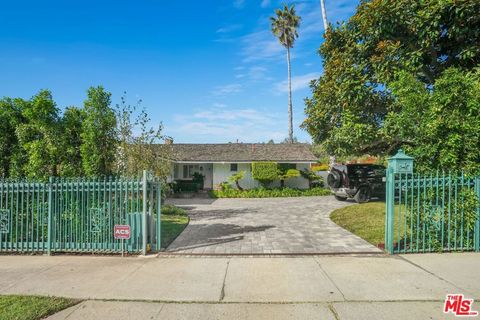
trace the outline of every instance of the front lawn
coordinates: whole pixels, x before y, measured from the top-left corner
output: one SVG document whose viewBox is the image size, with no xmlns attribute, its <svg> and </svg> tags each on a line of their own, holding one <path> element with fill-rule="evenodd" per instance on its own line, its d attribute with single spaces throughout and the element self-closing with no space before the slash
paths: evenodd
<svg viewBox="0 0 480 320">
<path fill-rule="evenodd" d="M 376 246 L 379 244 L 383 244 L 385 239 L 385 202 L 368 202 L 370 203 L 359 204 L 346 207 L 333 211 L 330 217 L 333 222 L 364 239 L 370 243 Z M 394 242 L 398 238 L 396 232 Z M 395 223 L 395 230 L 397 230 L 397 226 Z"/>
<path fill-rule="evenodd" d="M 4 296 L 0 296 L 0 320 L 38 320 L 46 317 L 78 303 L 80 301 L 65 298 L 32 296 L 25 296 L 8 295 Z"/>
<path fill-rule="evenodd" d="M 213 190 L 210 194 L 212 198 L 259 198 L 282 197 L 289 197 L 312 196 L 319 196 L 332 195 L 329 189 L 318 187 L 314 188 L 303 190 L 288 188 L 276 188 L 272 189 L 262 188 L 243 190 L 229 188 L 222 190 Z"/>
<path fill-rule="evenodd" d="M 166 205 L 162 207 L 161 233 L 161 244 L 162 248 L 166 248 L 185 228 L 189 222 L 189 218 L 184 209 L 179 208 L 172 205 Z"/>
</svg>

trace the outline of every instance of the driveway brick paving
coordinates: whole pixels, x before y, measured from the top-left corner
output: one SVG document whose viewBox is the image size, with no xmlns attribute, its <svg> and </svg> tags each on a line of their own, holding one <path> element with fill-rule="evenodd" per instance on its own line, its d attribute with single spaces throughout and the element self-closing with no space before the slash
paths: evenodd
<svg viewBox="0 0 480 320">
<path fill-rule="evenodd" d="M 191 220 L 184 232 L 168 247 L 166 251 L 199 254 L 256 254 L 331 253 L 370 252 L 379 252 L 379 249 L 335 224 L 328 218 L 332 210 L 354 204 L 350 202 L 340 202 L 329 196 L 317 197 L 244 199 L 169 199 L 168 203 L 176 204 L 187 209 Z"/>
</svg>

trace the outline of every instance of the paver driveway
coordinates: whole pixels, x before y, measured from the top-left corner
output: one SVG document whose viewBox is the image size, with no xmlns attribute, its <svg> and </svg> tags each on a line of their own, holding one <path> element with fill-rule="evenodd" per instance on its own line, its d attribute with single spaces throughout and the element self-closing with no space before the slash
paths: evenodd
<svg viewBox="0 0 480 320">
<path fill-rule="evenodd" d="M 187 208 L 191 219 L 189 224 L 180 236 L 166 250 L 172 252 L 209 254 L 214 253 L 218 254 L 301 253 L 376 252 L 381 251 L 367 242 L 338 226 L 329 219 L 329 215 L 334 209 L 353 204 L 349 202 L 340 202 L 329 196 L 319 197 L 249 199 L 175 199 L 167 200 L 171 203 Z"/>
</svg>

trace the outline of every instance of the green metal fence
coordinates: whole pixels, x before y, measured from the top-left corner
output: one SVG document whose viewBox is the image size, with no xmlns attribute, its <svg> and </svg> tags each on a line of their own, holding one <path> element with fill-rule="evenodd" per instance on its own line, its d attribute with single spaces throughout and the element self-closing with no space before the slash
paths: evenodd
<svg viewBox="0 0 480 320">
<path fill-rule="evenodd" d="M 101 179 L 71 179 L 51 178 L 49 183 L 43 183 L 16 181 L 0 181 L 0 252 L 50 253 L 55 252 L 90 252 L 115 253 L 124 251 L 134 253 L 146 253 L 149 249 L 154 250 L 161 247 L 160 240 L 160 211 L 161 199 L 160 182 L 145 172 L 142 179 L 105 178 Z M 131 225 L 131 238 L 123 243 L 114 238 L 114 225 Z"/>
<path fill-rule="evenodd" d="M 413 159 L 400 152 L 389 161 L 389 167 L 387 171 L 386 220 L 386 249 L 391 253 L 409 253 L 451 251 L 479 251 L 480 247 L 480 176 L 467 176 L 463 174 L 439 173 L 428 175 L 413 174 Z"/>
</svg>

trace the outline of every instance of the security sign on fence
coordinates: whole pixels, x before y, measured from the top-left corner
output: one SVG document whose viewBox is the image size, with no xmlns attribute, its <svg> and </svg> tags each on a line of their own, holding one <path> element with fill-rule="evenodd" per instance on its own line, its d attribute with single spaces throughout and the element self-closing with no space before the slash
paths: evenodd
<svg viewBox="0 0 480 320">
<path fill-rule="evenodd" d="M 109 178 L 97 179 L 69 179 L 51 178 L 48 183 L 42 183 L 18 181 L 0 181 L 0 252 L 36 252 L 40 253 L 63 252 L 103 252 L 108 253 L 123 252 L 121 244 L 116 239 L 114 231 L 116 225 L 128 225 L 130 229 L 129 236 L 125 241 L 125 251 L 132 253 L 146 253 L 148 247 L 157 250 L 161 247 L 160 239 L 161 221 L 160 217 L 161 199 L 160 181 L 145 172 L 142 179 Z"/>
<path fill-rule="evenodd" d="M 480 251 L 480 176 L 467 176 L 463 174 L 449 174 L 437 172 L 430 175 L 421 175 L 413 172 L 413 158 L 406 155 L 400 150 L 394 157 L 390 158 L 387 171 L 386 200 L 385 249 L 391 253 L 407 253 L 453 251 Z"/>
<path fill-rule="evenodd" d="M 126 240 L 130 239 L 131 231 L 130 226 L 128 225 L 115 225 L 114 230 L 114 238 L 117 239 Z"/>
</svg>

